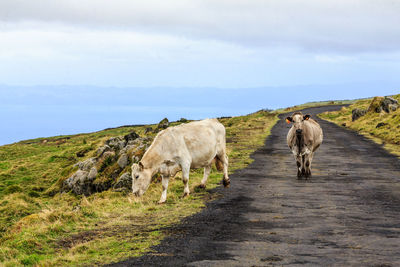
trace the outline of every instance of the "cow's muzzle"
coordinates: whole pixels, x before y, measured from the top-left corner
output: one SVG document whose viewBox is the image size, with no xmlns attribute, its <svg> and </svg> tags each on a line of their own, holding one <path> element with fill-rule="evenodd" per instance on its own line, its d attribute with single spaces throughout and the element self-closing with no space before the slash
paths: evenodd
<svg viewBox="0 0 400 267">
<path fill-rule="evenodd" d="M 302 133 L 302 129 L 297 129 L 296 132 L 297 135 L 301 135 Z"/>
</svg>

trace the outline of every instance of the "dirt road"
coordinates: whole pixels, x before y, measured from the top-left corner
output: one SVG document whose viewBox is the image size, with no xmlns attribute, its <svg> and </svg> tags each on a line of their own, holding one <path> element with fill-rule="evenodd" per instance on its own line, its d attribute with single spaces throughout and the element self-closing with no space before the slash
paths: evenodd
<svg viewBox="0 0 400 267">
<path fill-rule="evenodd" d="M 254 162 L 246 168 L 231 175 L 231 185 L 229 189 L 220 188 L 214 189 L 222 194 L 222 198 L 209 204 L 202 212 L 186 219 L 182 224 L 173 229 L 173 234 L 153 249 L 157 252 L 116 264 L 118 266 L 287 266 L 400 266 L 400 160 L 388 153 L 378 145 L 353 132 L 341 128 L 331 123 L 317 119 L 324 131 L 324 142 L 314 157 L 313 166 L 313 177 L 309 180 L 298 180 L 296 176 L 296 164 L 286 144 L 286 135 L 289 127 L 282 119 L 274 127 L 264 146 L 253 154 Z M 337 105 L 303 110 L 314 118 L 320 112 L 337 109 Z"/>
</svg>

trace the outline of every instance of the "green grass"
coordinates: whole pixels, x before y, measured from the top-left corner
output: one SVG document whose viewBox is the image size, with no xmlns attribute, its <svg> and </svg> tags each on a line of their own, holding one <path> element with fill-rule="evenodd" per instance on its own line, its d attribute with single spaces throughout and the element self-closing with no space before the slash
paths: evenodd
<svg viewBox="0 0 400 267">
<path fill-rule="evenodd" d="M 182 198 L 183 186 L 180 173 L 170 181 L 168 192 L 167 203 L 163 205 L 156 204 L 161 194 L 161 183 L 157 178 L 142 198 L 138 198 L 129 193 L 106 191 L 94 194 L 88 197 L 74 195 L 70 193 L 59 193 L 59 184 L 73 173 L 73 164 L 92 156 L 98 147 L 110 137 L 126 135 L 133 130 L 145 137 L 144 130 L 147 126 L 135 127 L 124 127 L 87 134 L 34 139 L 0 147 L 0 266 L 18 266 L 22 265 L 57 266 L 65 265 L 76 266 L 99 265 L 141 255 L 150 251 L 151 247 L 159 243 L 168 233 L 167 227 L 180 222 L 182 218 L 195 213 L 202 209 L 207 201 L 219 197 L 206 190 L 197 189 L 202 177 L 202 170 L 195 170 L 191 172 L 189 184 L 192 194 L 187 198 Z M 230 173 L 251 163 L 250 154 L 262 145 L 270 130 L 277 120 L 276 114 L 261 111 L 245 116 L 226 118 L 219 120 L 226 126 L 227 136 L 227 147 L 230 164 Z M 212 189 L 220 184 L 222 173 L 212 170 L 206 189 Z M 77 152 L 83 152 L 84 157 L 77 157 Z"/>
<path fill-rule="evenodd" d="M 369 112 L 352 123 L 352 110 L 356 108 L 368 109 L 372 101 L 372 98 L 355 101 L 356 102 L 348 107 L 343 108 L 339 111 L 331 112 L 327 112 L 320 115 L 320 117 L 327 120 L 335 123 L 343 127 L 349 128 L 358 132 L 371 139 L 379 144 L 383 144 L 385 148 L 394 154 L 400 156 L 400 109 L 390 113 L 380 112 L 382 113 Z M 385 126 L 376 128 L 377 124 L 382 122 L 386 124 Z M 400 102 L 400 95 L 391 96 Z"/>
</svg>

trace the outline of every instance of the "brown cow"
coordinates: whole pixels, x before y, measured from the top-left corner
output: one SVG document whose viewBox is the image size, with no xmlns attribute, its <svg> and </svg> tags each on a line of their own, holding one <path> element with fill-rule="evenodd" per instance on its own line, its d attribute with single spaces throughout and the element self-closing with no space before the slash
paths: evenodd
<svg viewBox="0 0 400 267">
<path fill-rule="evenodd" d="M 291 149 L 296 161 L 298 170 L 297 169 L 297 174 L 298 178 L 305 176 L 306 178 L 311 177 L 311 165 L 314 153 L 318 148 L 321 144 L 323 140 L 323 133 L 321 128 L 319 124 L 314 120 L 310 118 L 310 115 L 304 115 L 300 112 L 295 112 L 292 116 L 286 118 L 287 123 L 293 123 L 293 124 L 288 133 L 287 138 L 287 143 L 290 149 Z"/>
</svg>

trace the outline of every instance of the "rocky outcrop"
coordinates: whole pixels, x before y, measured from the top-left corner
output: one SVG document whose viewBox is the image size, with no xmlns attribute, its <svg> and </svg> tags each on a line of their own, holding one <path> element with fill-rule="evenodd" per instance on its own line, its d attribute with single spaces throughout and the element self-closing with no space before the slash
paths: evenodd
<svg viewBox="0 0 400 267">
<path fill-rule="evenodd" d="M 398 101 L 390 97 L 374 97 L 368 109 L 368 112 L 374 112 L 379 113 L 383 111 L 384 111 L 387 113 L 397 110 L 398 106 Z"/>
<path fill-rule="evenodd" d="M 131 189 L 132 183 L 130 175 L 126 170 L 130 164 L 139 161 L 150 144 L 151 139 L 147 138 L 141 138 L 136 132 L 132 132 L 122 137 L 113 137 L 105 141 L 105 143 L 96 150 L 94 157 L 89 158 L 74 165 L 77 170 L 68 178 L 62 184 L 61 190 L 65 192 L 70 191 L 78 195 L 89 195 L 93 193 L 103 191 L 112 188 L 122 190 L 121 188 Z"/>
<path fill-rule="evenodd" d="M 132 186 L 132 182 L 131 173 L 127 172 L 125 173 L 124 173 L 119 177 L 117 181 L 114 185 L 113 187 L 114 191 L 124 191 L 131 190 Z"/>
<path fill-rule="evenodd" d="M 398 101 L 390 97 L 385 97 L 382 102 L 381 104 L 382 110 L 388 113 L 393 112 L 391 111 L 396 111 L 398 107 Z"/>
<path fill-rule="evenodd" d="M 354 121 L 365 115 L 368 112 L 364 109 L 360 109 L 356 108 L 357 109 L 353 109 L 352 112 L 352 121 Z"/>
<path fill-rule="evenodd" d="M 168 119 L 166 118 L 164 118 L 164 119 L 160 121 L 157 127 L 158 130 L 162 130 L 168 128 L 170 124 Z"/>
</svg>

